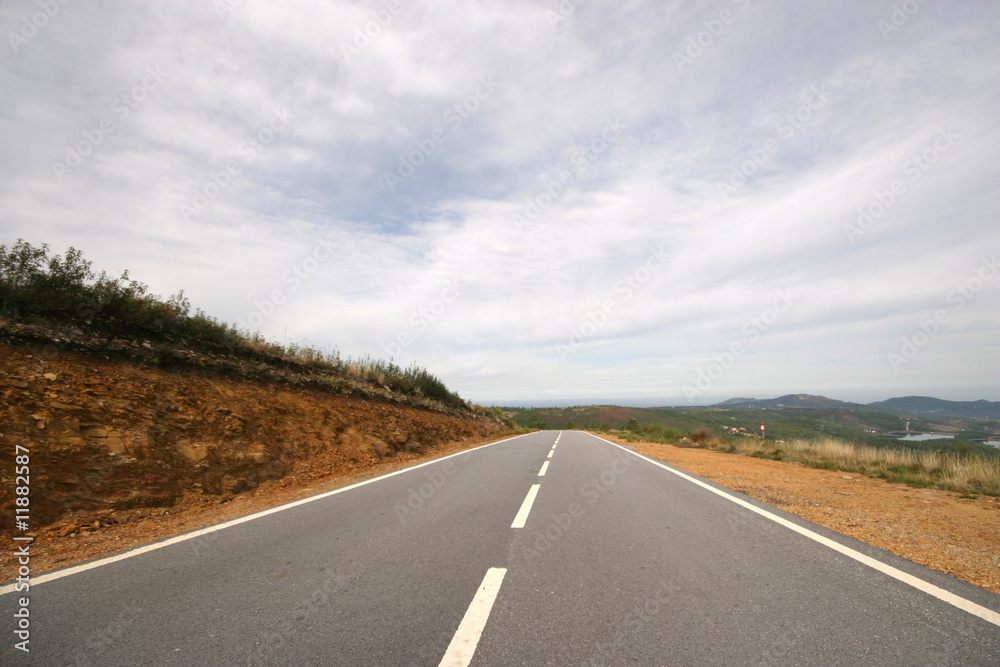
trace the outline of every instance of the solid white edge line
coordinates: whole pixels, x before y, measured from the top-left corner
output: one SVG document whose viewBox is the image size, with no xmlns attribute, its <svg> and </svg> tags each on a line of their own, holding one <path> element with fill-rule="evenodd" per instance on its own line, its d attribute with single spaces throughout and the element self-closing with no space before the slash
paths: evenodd
<svg viewBox="0 0 1000 667">
<path fill-rule="evenodd" d="M 547 469 L 550 462 L 551 461 L 545 460 L 547 461 L 544 461 L 539 471 L 537 476 L 541 477 L 545 475 Z"/>
<path fill-rule="evenodd" d="M 511 525 L 511 528 L 522 528 L 524 527 L 534 501 L 541 484 L 533 484 L 529 490 L 522 504 Z"/>
<path fill-rule="evenodd" d="M 457 456 L 533 434 L 528 433 L 489 443 L 378 476 L 316 495 L 274 507 L 228 521 L 210 526 L 117 554 L 79 565 L 30 578 L 30 586 L 34 586 L 147 553 L 269 515 L 319 500 L 401 474 L 443 461 Z M 14 582 L 0 587 L 0 596 L 13 592 L 18 583 Z"/>
<path fill-rule="evenodd" d="M 466 667 L 470 664 L 507 571 L 506 568 L 489 568 L 476 594 L 460 624 L 438 667 Z"/>
<path fill-rule="evenodd" d="M 996 612 L 868 556 L 808 529 L 734 496 L 665 464 L 598 436 L 588 433 L 592 436 L 649 462 L 793 531 L 889 576 L 995 625 L 1000 626 L 1000 613 Z"/>
</svg>

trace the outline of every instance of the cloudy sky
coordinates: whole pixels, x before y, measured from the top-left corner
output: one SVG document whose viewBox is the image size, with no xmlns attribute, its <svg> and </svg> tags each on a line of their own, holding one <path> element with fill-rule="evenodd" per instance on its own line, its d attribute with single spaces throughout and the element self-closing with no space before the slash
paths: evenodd
<svg viewBox="0 0 1000 667">
<path fill-rule="evenodd" d="M 639 405 L 706 404 L 732 397 L 812 393 L 861 402 L 917 393 L 958 400 L 1000 399 L 1000 39 L 1000 3 L 986 2 L 530 1 L 267 2 L 255 1 L 100 3 L 24 0 L 0 4 L 0 51 L 0 241 L 77 247 L 100 269 L 129 272 L 163 297 L 183 289 L 197 308 L 275 339 L 426 366 L 465 398 L 488 405 L 614 402 Z"/>
</svg>

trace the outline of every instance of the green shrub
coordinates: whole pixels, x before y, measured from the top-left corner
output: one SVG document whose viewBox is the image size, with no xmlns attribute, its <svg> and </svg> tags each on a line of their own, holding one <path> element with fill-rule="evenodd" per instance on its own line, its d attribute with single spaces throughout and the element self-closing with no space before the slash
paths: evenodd
<svg viewBox="0 0 1000 667">
<path fill-rule="evenodd" d="M 702 443 L 714 437 L 714 434 L 709 428 L 701 427 L 690 433 L 688 437 L 695 443 Z"/>
<path fill-rule="evenodd" d="M 37 248 L 20 239 L 13 246 L 0 245 L 0 315 L 15 321 L 61 326 L 68 325 L 95 330 L 111 338 L 127 338 L 174 342 L 281 365 L 296 365 L 309 369 L 352 375 L 407 395 L 417 395 L 461 407 L 467 406 L 458 395 L 448 390 L 442 381 L 426 370 L 415 365 L 402 369 L 392 362 L 368 357 L 360 360 L 342 359 L 338 352 L 325 353 L 314 348 L 295 344 L 284 346 L 267 340 L 258 332 L 243 332 L 198 310 L 192 315 L 190 303 L 182 291 L 164 300 L 149 293 L 146 285 L 130 278 L 127 271 L 117 278 L 94 273 L 91 262 L 84 259 L 80 251 L 70 247 L 64 256 L 49 256 L 48 244 Z M 163 358 L 153 357 L 159 365 Z"/>
</svg>

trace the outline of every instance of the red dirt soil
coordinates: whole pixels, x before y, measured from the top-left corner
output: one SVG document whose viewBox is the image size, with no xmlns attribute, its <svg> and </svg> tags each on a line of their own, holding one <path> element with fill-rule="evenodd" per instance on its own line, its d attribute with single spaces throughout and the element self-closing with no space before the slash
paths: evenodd
<svg viewBox="0 0 1000 667">
<path fill-rule="evenodd" d="M 319 484 L 340 483 L 499 437 L 502 426 L 497 420 L 471 413 L 464 415 L 274 383 L 230 377 L 191 368 L 164 370 L 127 361 L 68 351 L 42 355 L 37 346 L 0 344 L 0 445 L 5 463 L 0 472 L 0 538 L 10 545 L 12 535 L 33 535 L 32 570 L 37 573 L 117 551 L 261 509 L 314 492 Z M 15 446 L 29 448 L 30 501 L 26 532 L 16 527 Z M 13 549 L 0 550 L 0 580 L 12 580 Z"/>
</svg>

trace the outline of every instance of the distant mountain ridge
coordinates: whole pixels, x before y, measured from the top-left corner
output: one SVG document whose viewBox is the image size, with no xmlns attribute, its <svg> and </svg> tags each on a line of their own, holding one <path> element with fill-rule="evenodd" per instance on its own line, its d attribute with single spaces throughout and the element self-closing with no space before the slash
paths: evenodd
<svg viewBox="0 0 1000 667">
<path fill-rule="evenodd" d="M 930 416 L 953 416 L 976 419 L 1000 420 L 1000 402 L 993 402 L 985 400 L 969 401 L 950 401 L 931 397 L 915 396 L 906 396 L 868 404 L 869 408 L 887 411 L 897 411 Z"/>
<path fill-rule="evenodd" d="M 917 396 L 899 397 L 866 404 L 852 403 L 815 395 L 801 394 L 791 394 L 772 399 L 735 398 L 710 406 L 722 408 L 768 409 L 791 408 L 816 409 L 861 408 L 894 414 L 905 413 L 932 416 L 950 416 L 977 419 L 1000 420 L 1000 402 L 993 402 L 985 400 L 969 401 L 951 401 L 929 397 Z"/>
<path fill-rule="evenodd" d="M 841 408 L 862 408 L 867 406 L 860 404 L 841 401 L 821 396 L 802 394 L 791 394 L 772 399 L 734 398 L 711 406 L 712 407 L 763 409 L 792 408 L 822 409 Z"/>
</svg>

